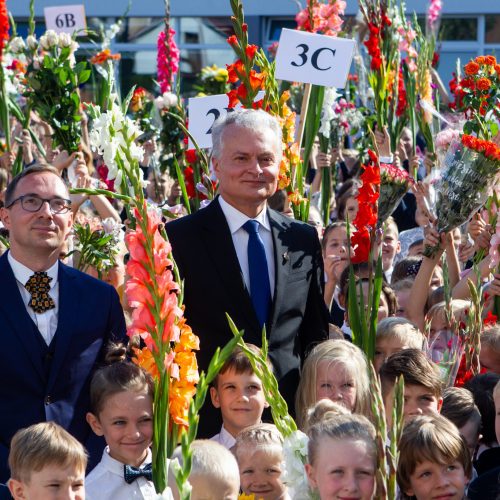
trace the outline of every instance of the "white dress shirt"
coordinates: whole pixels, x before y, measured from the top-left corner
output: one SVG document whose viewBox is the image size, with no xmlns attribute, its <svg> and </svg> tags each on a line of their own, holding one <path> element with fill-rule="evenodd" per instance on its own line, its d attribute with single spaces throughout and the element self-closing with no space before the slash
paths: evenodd
<svg viewBox="0 0 500 500">
<path fill-rule="evenodd" d="M 229 450 L 236 444 L 236 439 L 225 429 L 224 425 L 222 425 L 220 433 L 213 436 L 210 440 L 214 441 L 220 444 Z"/>
<path fill-rule="evenodd" d="M 49 294 L 55 303 L 55 308 L 48 310 L 43 313 L 36 313 L 29 305 L 32 296 L 24 286 L 35 272 L 22 264 L 15 259 L 9 250 L 7 257 L 18 285 L 18 288 L 20 292 L 27 311 L 31 318 L 38 328 L 48 346 L 51 342 L 56 332 L 58 320 L 59 291 L 58 274 L 58 261 L 46 271 L 48 276 L 51 278 Z"/>
<path fill-rule="evenodd" d="M 248 245 L 249 236 L 246 230 L 242 226 L 251 218 L 241 212 L 228 203 L 220 195 L 218 199 L 221 208 L 227 221 L 231 234 L 233 243 L 247 289 L 251 292 L 250 287 L 250 280 L 247 249 Z M 265 207 L 253 220 L 259 221 L 259 233 L 264 245 L 267 263 L 271 295 L 274 297 L 275 277 L 274 247 L 270 224 L 267 215 L 267 207 Z"/>
<path fill-rule="evenodd" d="M 153 482 L 148 480 L 142 476 L 138 478 L 129 485 L 124 478 L 124 464 L 113 458 L 109 455 L 109 447 L 105 447 L 101 461 L 89 474 L 85 480 L 86 500 L 128 500 L 141 499 L 148 500 L 157 498 Z M 140 469 L 152 461 L 151 451 L 148 450 L 148 454 L 145 460 L 140 466 Z"/>
</svg>

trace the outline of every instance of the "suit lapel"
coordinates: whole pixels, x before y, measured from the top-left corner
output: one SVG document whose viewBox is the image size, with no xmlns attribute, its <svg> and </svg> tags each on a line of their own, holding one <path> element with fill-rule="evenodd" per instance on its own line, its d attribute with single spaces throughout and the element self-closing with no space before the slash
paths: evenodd
<svg viewBox="0 0 500 500">
<path fill-rule="evenodd" d="M 27 356 L 42 379 L 45 379 L 44 370 L 42 364 L 42 360 L 32 343 L 33 337 L 29 332 L 33 329 L 33 323 L 27 311 L 20 292 L 18 288 L 17 282 L 7 258 L 7 252 L 0 259 L 0 275 L 2 278 L 2 284 L 0 287 L 0 307 L 11 328 L 6 326 L 4 331 L 0 333 L 3 338 L 2 343 L 3 347 L 8 349 L 10 345 L 10 339 L 7 338 L 11 332 L 16 335 L 24 347 Z"/>
<path fill-rule="evenodd" d="M 247 289 L 244 280 L 234 247 L 228 224 L 216 198 L 210 205 L 203 209 L 205 211 L 203 222 L 203 236 L 209 257 L 210 257 L 219 275 L 227 294 L 243 313 L 250 325 L 254 325 L 257 331 L 259 330 L 258 321 Z"/>
<path fill-rule="evenodd" d="M 288 253 L 288 247 L 285 240 L 285 233 L 288 227 L 287 219 L 273 210 L 268 209 L 268 215 L 270 222 L 274 246 L 275 278 L 275 285 L 274 296 L 271 315 L 270 330 L 271 332 L 276 322 L 278 313 L 279 305 L 283 303 L 285 290 L 290 267 L 290 259 Z"/>
<path fill-rule="evenodd" d="M 77 282 L 72 275 L 68 272 L 68 268 L 59 261 L 58 277 L 59 289 L 58 322 L 55 337 L 55 351 L 48 382 L 48 391 L 52 388 L 65 357 L 73 335 L 75 321 L 82 317 L 79 309 L 81 301 L 80 290 Z"/>
</svg>

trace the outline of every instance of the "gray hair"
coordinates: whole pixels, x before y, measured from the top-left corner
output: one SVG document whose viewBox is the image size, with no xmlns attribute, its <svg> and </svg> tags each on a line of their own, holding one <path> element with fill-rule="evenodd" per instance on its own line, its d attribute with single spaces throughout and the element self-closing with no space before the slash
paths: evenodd
<svg viewBox="0 0 500 500">
<path fill-rule="evenodd" d="M 277 118 L 262 110 L 244 109 L 239 109 L 228 113 L 224 116 L 216 120 L 212 128 L 212 156 L 215 158 L 220 158 L 223 147 L 223 135 L 225 128 L 232 124 L 251 130 L 259 130 L 266 127 L 274 132 L 277 140 L 277 148 L 281 152 L 282 134 L 282 130 Z"/>
</svg>

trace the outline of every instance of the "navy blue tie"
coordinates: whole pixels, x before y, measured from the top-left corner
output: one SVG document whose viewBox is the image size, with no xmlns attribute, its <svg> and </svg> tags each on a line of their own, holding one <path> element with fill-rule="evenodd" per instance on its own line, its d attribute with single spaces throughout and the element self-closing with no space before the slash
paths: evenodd
<svg viewBox="0 0 500 500">
<path fill-rule="evenodd" d="M 250 282 L 250 292 L 253 305 L 261 328 L 266 323 L 271 303 L 271 293 L 267 262 L 264 245 L 259 233 L 259 222 L 255 220 L 248 220 L 242 227 L 249 235 L 248 246 L 247 251 Z"/>
<path fill-rule="evenodd" d="M 141 476 L 150 481 L 152 481 L 152 464 L 148 464 L 142 468 L 138 468 L 128 465 L 124 465 L 124 479 L 129 485 Z"/>
</svg>

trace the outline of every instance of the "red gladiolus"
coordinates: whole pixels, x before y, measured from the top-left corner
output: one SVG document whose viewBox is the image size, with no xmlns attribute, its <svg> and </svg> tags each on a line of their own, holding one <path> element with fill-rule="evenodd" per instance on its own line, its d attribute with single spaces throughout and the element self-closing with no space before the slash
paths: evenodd
<svg viewBox="0 0 500 500">
<path fill-rule="evenodd" d="M 233 89 L 227 93 L 229 99 L 228 108 L 234 108 L 239 102 L 238 94 L 238 90 L 237 89 Z"/>
<path fill-rule="evenodd" d="M 396 112 L 396 116 L 400 116 L 404 114 L 406 110 L 407 106 L 406 93 L 402 69 L 400 69 L 398 77 L 398 102 Z"/>
<path fill-rule="evenodd" d="M 361 228 L 356 230 L 351 236 L 351 244 L 354 249 L 354 254 L 351 258 L 351 263 L 355 264 L 357 263 L 366 262 L 369 260 L 370 246 L 370 233 L 366 228 L 362 229 Z"/>
<path fill-rule="evenodd" d="M 249 76 L 249 82 L 251 87 L 254 91 L 262 89 L 264 85 L 265 81 L 265 76 L 267 76 L 263 73 L 256 73 L 255 70 L 251 70 Z"/>
<path fill-rule="evenodd" d="M 231 35 L 231 36 L 227 38 L 227 42 L 232 46 L 238 46 L 238 40 L 236 36 L 235 35 Z"/>
<path fill-rule="evenodd" d="M 3 54 L 3 50 L 6 44 L 9 39 L 9 20 L 8 13 L 6 5 L 6 0 L 0 0 L 0 61 L 2 60 Z"/>
<path fill-rule="evenodd" d="M 258 49 L 259 48 L 255 45 L 248 45 L 245 50 L 245 52 L 247 56 L 250 60 L 253 60 Z"/>
<path fill-rule="evenodd" d="M 234 62 L 234 63 L 230 65 L 226 65 L 228 73 L 228 83 L 234 83 L 240 80 L 245 73 L 245 67 L 243 62 L 239 59 Z"/>
<path fill-rule="evenodd" d="M 184 177 L 186 189 L 189 198 L 194 198 L 196 195 L 196 191 L 194 181 L 194 177 L 193 168 L 191 167 L 186 167 L 184 170 Z"/>
<path fill-rule="evenodd" d="M 490 326 L 488 325 L 495 326 L 498 320 L 498 317 L 492 313 L 491 309 L 483 320 L 483 325 L 486 326 Z"/>
<path fill-rule="evenodd" d="M 190 149 L 185 151 L 185 159 L 187 163 L 192 164 L 196 163 L 197 160 L 196 149 Z"/>
<path fill-rule="evenodd" d="M 247 33 L 246 32 L 248 31 L 248 27 L 247 23 L 243 23 L 241 27 L 243 32 Z"/>
</svg>

